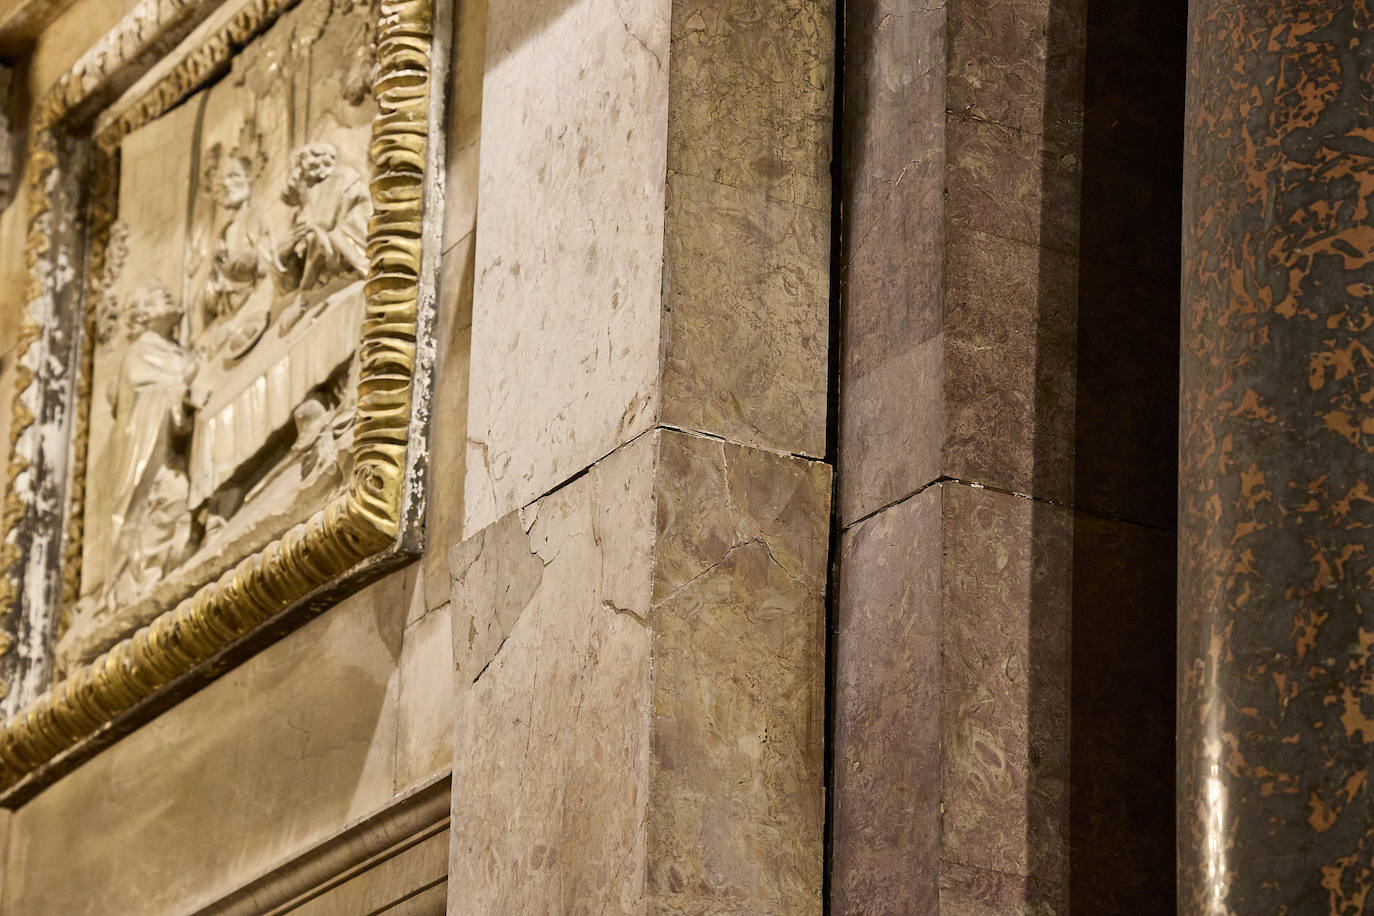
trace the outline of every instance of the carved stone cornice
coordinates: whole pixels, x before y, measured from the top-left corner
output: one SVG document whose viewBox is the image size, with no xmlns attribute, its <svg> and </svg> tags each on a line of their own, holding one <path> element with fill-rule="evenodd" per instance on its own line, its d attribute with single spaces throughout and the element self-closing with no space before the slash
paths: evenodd
<svg viewBox="0 0 1374 916">
<path fill-rule="evenodd" d="M 450 826 L 451 776 L 445 775 L 396 799 L 384 809 L 359 820 L 336 835 L 297 855 L 239 889 L 193 909 L 194 916 L 257 916 L 287 912 L 323 890 L 363 873 L 420 842 L 448 830 Z"/>
<path fill-rule="evenodd" d="M 243 651 L 300 624 L 285 612 L 315 613 L 328 603 L 330 586 L 347 576 L 360 585 L 380 556 L 414 551 L 423 492 L 407 444 L 427 425 L 428 397 L 414 398 L 416 381 L 429 379 L 428 347 L 417 356 L 417 333 L 428 333 L 436 258 L 422 232 L 427 187 L 436 158 L 431 99 L 436 90 L 432 0 L 380 0 L 373 93 L 378 106 L 370 149 L 373 216 L 370 224 L 352 476 L 344 494 L 92 662 L 69 673 L 0 728 L 0 802 L 15 805 L 145 719 L 241 660 Z M 137 101 L 101 127 L 92 151 L 95 188 L 87 215 L 91 276 L 99 269 L 113 212 L 111 153 L 125 134 L 163 114 L 220 72 L 235 52 L 270 24 L 294 0 L 251 0 L 217 21 L 199 0 L 145 0 L 56 83 L 37 105 L 27 162 L 29 308 L 20 335 L 23 352 L 17 374 L 0 569 L 0 605 L 15 610 L 39 590 L 21 580 L 42 565 L 31 556 L 39 527 L 53 527 L 51 491 L 40 494 L 31 460 L 52 446 L 52 431 L 35 428 L 39 375 L 60 362 L 46 338 L 70 269 L 55 252 L 60 224 L 76 219 L 55 200 L 62 146 L 96 104 L 106 104 L 127 78 L 203 20 L 193 48 Z M 70 599 L 78 585 L 81 527 L 78 474 L 66 467 L 61 501 L 74 507 L 65 520 L 61 589 Z M 85 466 L 89 371 L 81 371 L 70 432 L 74 471 Z M 0 655 L 13 649 L 14 634 L 2 633 Z M 41 549 L 51 551 L 59 533 L 53 529 Z M 75 360 L 89 366 L 88 345 Z"/>
</svg>

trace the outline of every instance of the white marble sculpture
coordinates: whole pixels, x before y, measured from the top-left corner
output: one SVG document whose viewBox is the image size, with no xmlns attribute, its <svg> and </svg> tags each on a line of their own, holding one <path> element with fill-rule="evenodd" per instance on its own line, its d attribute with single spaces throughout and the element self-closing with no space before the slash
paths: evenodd
<svg viewBox="0 0 1374 916">
<path fill-rule="evenodd" d="M 86 466 L 85 531 L 80 597 L 58 647 L 59 665 L 84 660 L 304 519 L 346 485 L 350 462 L 371 200 L 365 170 L 375 101 L 352 85 L 371 70 L 372 41 L 360 42 L 376 18 L 375 4 L 305 0 L 239 54 L 229 75 L 122 140 L 117 218 L 96 284 L 90 456 Z M 283 59 L 310 54 L 314 63 L 281 77 Z"/>
<path fill-rule="evenodd" d="M 115 562 L 101 592 L 101 602 L 130 598 L 145 589 L 184 557 L 190 538 L 190 520 L 186 503 L 187 486 L 182 443 L 192 423 L 186 397 L 197 363 L 176 338 L 183 312 L 170 292 L 158 281 L 148 281 L 134 292 L 125 311 L 127 344 L 116 385 L 108 389 L 117 435 L 112 437 L 105 458 L 109 484 Z"/>
<path fill-rule="evenodd" d="M 270 284 L 263 282 L 269 277 L 273 263 L 271 236 L 261 216 L 251 203 L 254 162 L 252 157 L 240 151 L 224 153 L 217 147 L 211 150 L 206 171 L 215 204 L 227 214 L 217 232 L 208 276 L 197 304 L 203 326 L 212 329 L 204 350 L 226 349 L 231 357 L 240 358 L 252 347 L 267 326 L 272 300 Z"/>
<path fill-rule="evenodd" d="M 341 277 L 352 279 L 364 275 L 367 268 L 366 233 L 371 204 L 366 183 L 355 169 L 339 163 L 337 150 L 332 144 L 320 142 L 304 146 L 293 152 L 291 174 L 281 199 L 294 208 L 290 234 L 278 253 L 277 276 L 280 289 L 300 293 L 282 318 L 287 329 L 301 318 L 307 306 L 304 294 Z"/>
</svg>

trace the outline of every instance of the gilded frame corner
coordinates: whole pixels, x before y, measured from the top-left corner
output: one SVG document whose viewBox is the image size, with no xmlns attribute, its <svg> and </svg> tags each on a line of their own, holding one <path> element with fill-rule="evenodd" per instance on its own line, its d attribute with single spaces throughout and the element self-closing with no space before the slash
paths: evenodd
<svg viewBox="0 0 1374 916">
<path fill-rule="evenodd" d="M 433 353 L 430 341 L 437 281 L 443 151 L 442 119 L 446 64 L 446 0 L 380 0 L 373 93 L 378 106 L 369 151 L 373 213 L 369 228 L 352 477 L 344 494 L 100 656 L 22 704 L 0 728 L 0 805 L 16 806 L 89 757 L 352 590 L 421 551 L 424 502 L 424 471 Z M 114 210 L 110 153 L 124 135 L 164 113 L 214 78 L 235 54 L 297 0 L 145 0 L 76 63 L 36 105 L 26 161 L 28 305 L 20 339 L 0 563 L 0 690 L 8 693 L 38 645 L 21 630 L 38 615 L 54 619 L 78 588 L 91 338 L 88 286 L 98 274 Z M 163 55 L 190 40 L 194 48 L 138 98 L 95 131 L 96 113 Z M 84 280 L 62 258 L 62 241 L 84 255 Z M 82 172 L 90 182 L 84 206 L 77 206 L 69 183 Z"/>
</svg>

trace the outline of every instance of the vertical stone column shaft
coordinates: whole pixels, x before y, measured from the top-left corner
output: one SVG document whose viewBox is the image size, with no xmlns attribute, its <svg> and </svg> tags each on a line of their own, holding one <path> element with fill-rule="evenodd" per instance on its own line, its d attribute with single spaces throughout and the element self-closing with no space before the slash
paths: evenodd
<svg viewBox="0 0 1374 916">
<path fill-rule="evenodd" d="M 1368 778 L 1374 732 L 1374 562 L 1370 550 L 1374 471 L 1374 224 L 1374 42 L 1368 4 L 1328 0 L 1195 0 L 1191 10 L 1185 159 L 1180 440 L 1179 795 L 1180 912 L 1187 914 L 1363 913 L 1374 883 L 1374 820 Z"/>
</svg>

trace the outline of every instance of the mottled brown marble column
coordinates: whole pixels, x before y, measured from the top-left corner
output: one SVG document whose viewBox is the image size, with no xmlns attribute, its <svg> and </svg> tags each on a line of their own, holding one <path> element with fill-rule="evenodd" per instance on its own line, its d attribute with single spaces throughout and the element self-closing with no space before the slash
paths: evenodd
<svg viewBox="0 0 1374 916">
<path fill-rule="evenodd" d="M 1191 9 L 1184 202 L 1180 485 L 1179 902 L 1183 914 L 1359 914 L 1374 904 L 1374 813 L 1367 776 L 1374 757 L 1374 561 L 1370 549 L 1374 522 L 1374 228 L 1374 40 L 1369 3 L 1350 0 L 1194 0 Z"/>
</svg>

